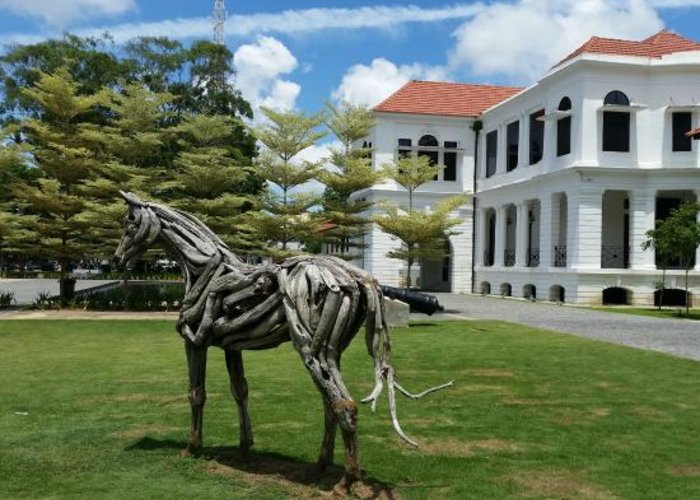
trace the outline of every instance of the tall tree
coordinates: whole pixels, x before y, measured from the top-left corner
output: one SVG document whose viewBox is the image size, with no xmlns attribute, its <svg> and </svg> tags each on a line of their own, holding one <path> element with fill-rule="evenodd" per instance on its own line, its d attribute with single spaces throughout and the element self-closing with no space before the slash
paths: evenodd
<svg viewBox="0 0 700 500">
<path fill-rule="evenodd" d="M 127 75 L 127 65 L 114 54 L 112 42 L 108 37 L 80 37 L 66 33 L 62 38 L 43 41 L 36 44 L 13 46 L 0 59 L 0 74 L 2 74 L 2 104 L 0 110 L 6 119 L 17 120 L 26 115 L 36 115 L 42 113 L 42 109 L 33 98 L 25 93 L 24 89 L 32 87 L 38 83 L 42 74 L 50 74 L 61 68 L 70 74 L 76 85 L 76 93 L 80 95 L 89 95 L 94 94 L 104 87 L 114 85 Z M 101 116 L 96 110 L 90 110 L 93 120 L 99 120 Z"/>
<path fill-rule="evenodd" d="M 261 237 L 273 245 L 267 252 L 275 258 L 282 258 L 298 252 L 290 247 L 293 242 L 299 242 L 312 236 L 318 229 L 318 219 L 308 210 L 320 201 L 316 197 L 291 192 L 295 188 L 317 177 L 319 164 L 306 161 L 297 163 L 293 161 L 298 154 L 325 136 L 325 132 L 317 131 L 323 118 L 289 111 L 281 112 L 264 107 L 260 109 L 269 122 L 257 129 L 256 134 L 258 139 L 266 148 L 256 162 L 258 173 L 272 185 L 262 205 L 263 212 L 257 224 Z"/>
<path fill-rule="evenodd" d="M 406 287 L 410 288 L 412 284 L 411 270 L 415 263 L 426 260 L 435 260 L 445 256 L 445 242 L 451 235 L 458 234 L 451 229 L 462 221 L 459 219 L 450 217 L 450 213 L 467 201 L 461 196 L 448 198 L 440 202 L 432 213 L 414 210 L 413 203 L 414 192 L 425 183 L 435 178 L 439 170 L 439 166 L 430 164 L 429 158 L 422 156 L 407 156 L 385 166 L 387 175 L 405 188 L 408 194 L 408 206 L 384 204 L 384 214 L 374 218 L 374 222 L 386 233 L 395 237 L 401 242 L 401 247 L 390 251 L 386 256 L 406 261 L 407 265 Z"/>
<path fill-rule="evenodd" d="M 373 115 L 368 109 L 346 103 L 339 106 L 328 103 L 325 123 L 341 144 L 341 148 L 332 149 L 330 161 L 334 168 L 319 171 L 319 180 L 327 186 L 323 198 L 324 216 L 331 227 L 324 232 L 324 241 L 332 247 L 338 249 L 337 256 L 347 259 L 357 258 L 355 250 L 364 247 L 361 238 L 371 222 L 366 215 L 373 204 L 360 198 L 353 198 L 353 193 L 370 188 L 384 177 L 383 169 L 375 170 L 372 165 L 371 149 L 358 143 L 367 137 L 374 123 Z"/>
<path fill-rule="evenodd" d="M 175 205 L 194 214 L 221 236 L 234 249 L 246 252 L 257 246 L 254 240 L 254 226 L 245 220 L 251 218 L 246 215 L 253 205 L 251 197 L 247 196 L 243 187 L 252 173 L 252 168 L 241 164 L 231 148 L 232 123 L 234 119 L 226 116 L 210 116 L 200 115 L 187 116 L 173 131 L 181 147 L 181 151 L 175 160 L 174 190 L 170 195 Z"/>
<path fill-rule="evenodd" d="M 42 176 L 34 182 L 25 182 L 15 188 L 14 193 L 17 198 L 30 207 L 34 217 L 24 216 L 25 226 L 35 231 L 41 242 L 35 251 L 60 262 L 62 284 L 66 283 L 70 263 L 87 256 L 89 247 L 86 235 L 89 230 L 89 225 L 85 218 L 88 207 L 86 200 L 90 189 L 87 182 L 94 178 L 100 164 L 100 145 L 94 140 L 97 133 L 97 125 L 82 121 L 81 117 L 90 113 L 101 102 L 98 95 L 79 95 L 79 86 L 66 69 L 59 69 L 52 75 L 42 73 L 36 86 L 23 90 L 23 97 L 35 107 L 37 115 L 22 121 L 19 126 L 20 134 L 31 147 L 31 162 Z"/>
<path fill-rule="evenodd" d="M 698 222 L 698 212 L 700 208 L 700 204 L 693 202 L 685 202 L 676 209 L 671 211 L 670 215 L 665 219 L 658 221 L 655 229 L 646 232 L 647 239 L 642 244 L 642 249 L 654 248 L 664 263 L 662 270 L 664 277 L 661 295 L 659 299 L 659 308 L 663 300 L 663 288 L 665 288 L 665 276 L 668 259 L 675 258 L 680 262 L 685 274 L 685 295 L 686 315 L 689 311 L 690 305 L 690 296 L 688 292 L 688 274 L 694 263 L 697 249 L 700 245 L 700 222 Z"/>
<path fill-rule="evenodd" d="M 384 214 L 375 217 L 374 222 L 386 233 L 398 239 L 402 246 L 387 253 L 387 257 L 403 260 L 407 263 L 407 269 L 406 288 L 412 287 L 411 269 L 416 262 L 439 259 L 445 257 L 445 243 L 450 236 L 459 234 L 452 229 L 461 223 L 461 219 L 449 216 L 452 212 L 467 201 L 465 197 L 449 197 L 438 203 L 434 210 L 430 212 L 414 211 L 406 211 L 397 206 L 388 205 L 384 206 Z"/>
<path fill-rule="evenodd" d="M 16 183 L 29 180 L 33 177 L 33 173 L 25 164 L 22 155 L 27 149 L 23 147 L 11 147 L 13 133 L 6 129 L 0 132 L 0 140 L 3 144 L 0 148 L 0 270 L 6 269 L 9 264 L 7 258 L 8 254 L 20 254 L 25 253 L 27 248 L 32 244 L 33 234 L 23 226 L 20 216 L 24 208 L 14 196 L 13 189 Z"/>
</svg>

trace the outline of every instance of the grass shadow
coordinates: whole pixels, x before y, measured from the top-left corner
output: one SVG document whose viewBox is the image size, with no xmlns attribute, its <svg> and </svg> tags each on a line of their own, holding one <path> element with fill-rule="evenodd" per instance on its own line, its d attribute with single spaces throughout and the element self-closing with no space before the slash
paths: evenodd
<svg viewBox="0 0 700 500">
<path fill-rule="evenodd" d="M 203 447 L 196 457 L 213 462 L 216 466 L 216 472 L 224 474 L 236 471 L 271 479 L 280 478 L 289 482 L 309 487 L 314 487 L 326 492 L 332 492 L 335 485 L 339 484 L 344 472 L 342 466 L 334 465 L 321 472 L 316 463 L 310 463 L 297 458 L 277 453 L 253 450 L 244 453 L 237 446 L 222 446 L 220 447 Z M 353 496 L 369 499 L 379 498 L 386 499 L 396 499 L 393 486 L 363 473 L 362 480 L 352 487 Z M 124 449 L 129 450 L 145 450 L 149 451 L 163 449 L 183 450 L 187 445 L 184 441 L 144 437 Z"/>
</svg>

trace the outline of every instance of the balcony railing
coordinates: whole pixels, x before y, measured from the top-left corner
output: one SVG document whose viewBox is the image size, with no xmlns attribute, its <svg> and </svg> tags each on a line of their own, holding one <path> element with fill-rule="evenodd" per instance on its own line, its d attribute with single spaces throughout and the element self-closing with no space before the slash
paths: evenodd
<svg viewBox="0 0 700 500">
<path fill-rule="evenodd" d="M 526 261 L 526 267 L 538 267 L 540 263 L 540 248 L 528 248 L 527 252 Z"/>
<path fill-rule="evenodd" d="M 567 267 L 567 245 L 554 246 L 554 267 Z"/>
<path fill-rule="evenodd" d="M 515 265 L 515 250 L 509 249 L 505 249 L 504 252 L 504 266 L 509 267 L 511 267 Z"/>
<path fill-rule="evenodd" d="M 601 268 L 629 268 L 629 256 L 630 252 L 629 247 L 624 246 L 606 245 L 602 245 L 601 250 Z"/>
<path fill-rule="evenodd" d="M 484 257 L 483 261 L 485 266 L 489 267 L 494 265 L 494 252 L 490 250 L 485 250 L 484 253 Z"/>
</svg>

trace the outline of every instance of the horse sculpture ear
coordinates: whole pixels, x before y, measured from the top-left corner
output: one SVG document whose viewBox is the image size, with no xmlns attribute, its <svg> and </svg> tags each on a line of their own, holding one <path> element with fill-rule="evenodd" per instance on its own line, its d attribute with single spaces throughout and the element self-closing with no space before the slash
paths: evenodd
<svg viewBox="0 0 700 500">
<path fill-rule="evenodd" d="M 146 203 L 134 194 L 130 192 L 125 192 L 120 190 L 119 193 L 126 201 L 129 204 L 134 206 L 141 207 L 146 206 Z"/>
</svg>

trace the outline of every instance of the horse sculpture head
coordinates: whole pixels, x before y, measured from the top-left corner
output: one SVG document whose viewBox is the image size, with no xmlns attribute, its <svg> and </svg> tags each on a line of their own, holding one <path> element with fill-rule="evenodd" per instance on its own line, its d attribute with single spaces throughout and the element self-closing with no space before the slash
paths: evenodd
<svg viewBox="0 0 700 500">
<path fill-rule="evenodd" d="M 116 263 L 118 267 L 129 267 L 153 244 L 160 234 L 161 228 L 160 221 L 148 203 L 142 200 L 134 194 L 120 191 L 121 196 L 125 199 L 128 205 L 128 212 L 125 218 L 125 223 L 122 237 L 114 256 Z"/>
</svg>

